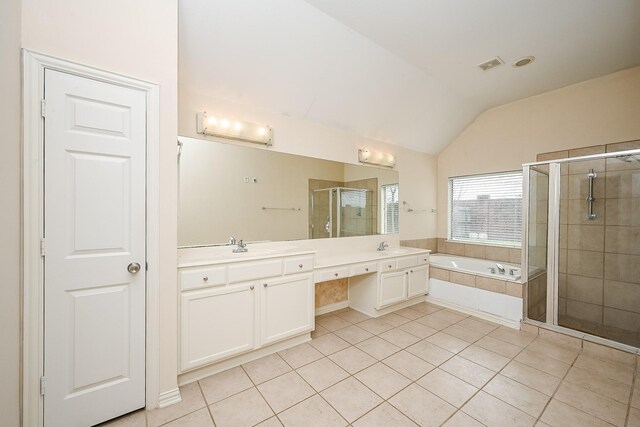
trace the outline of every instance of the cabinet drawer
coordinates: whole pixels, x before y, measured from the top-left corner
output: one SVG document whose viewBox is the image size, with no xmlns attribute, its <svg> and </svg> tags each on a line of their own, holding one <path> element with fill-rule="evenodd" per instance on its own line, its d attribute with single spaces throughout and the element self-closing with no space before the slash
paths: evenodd
<svg viewBox="0 0 640 427">
<path fill-rule="evenodd" d="M 344 278 L 349 276 L 349 267 L 341 267 L 339 268 L 333 268 L 322 270 L 316 271 L 315 282 L 322 282 L 326 281 L 339 279 Z"/>
<path fill-rule="evenodd" d="M 379 264 L 379 271 L 392 271 L 397 269 L 397 263 L 395 259 L 390 260 L 382 261 Z"/>
<path fill-rule="evenodd" d="M 376 263 L 372 262 L 373 263 L 366 263 L 355 265 L 351 267 L 350 276 L 354 276 L 372 273 L 378 271 L 378 267 Z"/>
<path fill-rule="evenodd" d="M 273 260 L 266 260 L 262 261 L 233 264 L 229 266 L 228 276 L 229 278 L 229 283 L 233 283 L 252 280 L 269 277 L 281 276 L 283 273 L 283 263 L 281 259 L 275 259 Z"/>
<path fill-rule="evenodd" d="M 418 258 L 418 264 L 421 265 L 428 264 L 429 262 L 429 255 L 428 253 L 426 254 L 421 254 L 417 256 Z"/>
<path fill-rule="evenodd" d="M 418 261 L 417 256 L 413 255 L 415 256 L 410 256 L 399 258 L 397 260 L 397 269 L 401 269 L 409 267 L 418 265 Z"/>
<path fill-rule="evenodd" d="M 299 257 L 295 258 L 285 259 L 284 264 L 284 273 L 285 275 L 298 273 L 311 271 L 313 268 L 313 256 L 307 256 L 305 257 Z"/>
<path fill-rule="evenodd" d="M 182 290 L 186 290 L 207 287 L 225 285 L 227 276 L 225 266 L 217 266 L 215 267 L 210 267 L 194 269 L 183 271 L 180 272 L 180 285 Z"/>
</svg>

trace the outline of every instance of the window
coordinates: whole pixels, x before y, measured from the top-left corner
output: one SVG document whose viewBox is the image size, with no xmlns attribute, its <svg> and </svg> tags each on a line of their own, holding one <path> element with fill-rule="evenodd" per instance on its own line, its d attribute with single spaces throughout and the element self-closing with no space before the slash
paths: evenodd
<svg viewBox="0 0 640 427">
<path fill-rule="evenodd" d="M 517 246 L 521 245 L 522 223 L 522 189 L 523 183 L 522 172 L 512 172 L 449 178 L 450 210 L 449 239 L 467 242 L 473 242 Z"/>
<path fill-rule="evenodd" d="M 399 233 L 399 223 L 398 219 L 399 215 L 399 188 L 398 184 L 390 184 L 381 186 L 382 209 L 381 216 L 381 233 L 384 234 Z"/>
</svg>

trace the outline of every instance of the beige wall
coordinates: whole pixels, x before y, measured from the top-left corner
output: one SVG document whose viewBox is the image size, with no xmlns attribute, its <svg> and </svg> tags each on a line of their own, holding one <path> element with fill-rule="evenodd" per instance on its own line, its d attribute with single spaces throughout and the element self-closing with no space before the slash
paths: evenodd
<svg viewBox="0 0 640 427">
<path fill-rule="evenodd" d="M 481 115 L 450 145 L 438 157 L 438 210 L 437 237 L 447 237 L 447 213 L 448 177 L 497 171 L 503 171 L 520 169 L 522 163 L 535 161 L 537 153 L 589 146 L 636 139 L 640 139 L 640 67 L 633 68 L 491 109 Z"/>
<path fill-rule="evenodd" d="M 176 387 L 177 365 L 177 304 L 176 245 L 177 181 L 176 146 L 177 124 L 176 114 L 177 96 L 177 0 L 115 0 L 104 2 L 77 0 L 66 0 L 62 2 L 39 0 L 23 0 L 22 36 L 24 48 L 113 72 L 160 84 L 160 202 L 162 207 L 160 217 L 160 263 L 161 269 L 160 292 L 161 333 L 160 340 L 160 362 L 161 366 L 160 391 L 166 391 Z M 18 222 L 13 216 L 9 222 L 2 222 L 14 230 Z M 15 167 L 15 159 L 3 151 L 2 159 L 11 157 L 11 168 Z M 12 251 L 17 250 L 16 245 L 12 245 Z M 5 31 L 3 24 L 3 40 Z"/>
<path fill-rule="evenodd" d="M 179 93 L 179 135 L 195 138 L 202 138 L 195 131 L 195 114 L 200 111 L 241 119 L 257 123 L 268 124 L 274 128 L 274 143 L 270 150 L 295 154 L 348 163 L 357 164 L 357 149 L 365 146 L 394 154 L 397 159 L 396 169 L 399 173 L 400 187 L 400 199 L 408 201 L 414 209 L 428 209 L 429 212 L 417 213 L 400 212 L 400 239 L 417 239 L 435 236 L 436 216 L 429 210 L 436 205 L 436 192 L 437 166 L 436 157 L 363 137 L 338 129 L 319 125 L 301 118 L 287 116 L 246 106 L 241 106 L 225 100 L 212 98 L 203 93 L 188 90 L 181 85 Z"/>
<path fill-rule="evenodd" d="M 18 426 L 20 421 L 19 399 L 20 393 L 20 318 L 21 314 L 20 257 L 21 248 L 20 229 L 20 183 L 21 175 L 20 108 L 21 104 L 20 83 L 20 19 L 21 7 L 20 0 L 3 0 L 0 4 L 0 26 L 2 34 L 0 38 L 0 62 L 2 66 L 2 77 L 0 81 L 0 128 L 2 132 L 2 154 L 0 158 L 0 233 L 2 237 L 0 247 L 0 352 L 0 424 L 9 427 Z"/>
</svg>

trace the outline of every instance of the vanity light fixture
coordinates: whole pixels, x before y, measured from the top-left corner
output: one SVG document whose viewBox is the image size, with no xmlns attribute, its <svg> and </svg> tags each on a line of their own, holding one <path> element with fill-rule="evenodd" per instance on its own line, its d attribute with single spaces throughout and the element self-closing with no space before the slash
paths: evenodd
<svg viewBox="0 0 640 427">
<path fill-rule="evenodd" d="M 209 117 L 206 112 L 199 112 L 197 115 L 197 133 L 231 139 L 253 142 L 271 146 L 273 134 L 271 126 L 266 125 L 261 125 L 244 121 L 236 120 L 232 120 L 228 118 L 210 115 Z"/>
<path fill-rule="evenodd" d="M 393 154 L 387 153 L 371 150 L 366 147 L 358 150 L 358 160 L 362 163 L 382 166 L 392 168 L 396 165 L 396 160 Z"/>
</svg>

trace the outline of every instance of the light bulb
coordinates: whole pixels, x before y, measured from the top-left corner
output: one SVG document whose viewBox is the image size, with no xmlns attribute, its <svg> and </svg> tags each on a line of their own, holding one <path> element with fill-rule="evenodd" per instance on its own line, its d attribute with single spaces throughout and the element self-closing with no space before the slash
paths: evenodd
<svg viewBox="0 0 640 427">
<path fill-rule="evenodd" d="M 217 121 L 216 117 L 212 116 L 207 119 L 208 124 L 212 125 L 216 125 Z"/>
<path fill-rule="evenodd" d="M 223 119 L 221 122 L 221 126 L 224 128 L 228 128 L 230 123 L 229 122 L 227 119 Z"/>
<path fill-rule="evenodd" d="M 260 135 L 264 135 L 266 133 L 266 129 L 264 127 L 260 127 L 258 130 L 258 134 Z"/>
<path fill-rule="evenodd" d="M 242 128 L 242 124 L 239 122 L 235 122 L 235 125 L 234 126 L 236 130 L 241 130 Z"/>
</svg>

